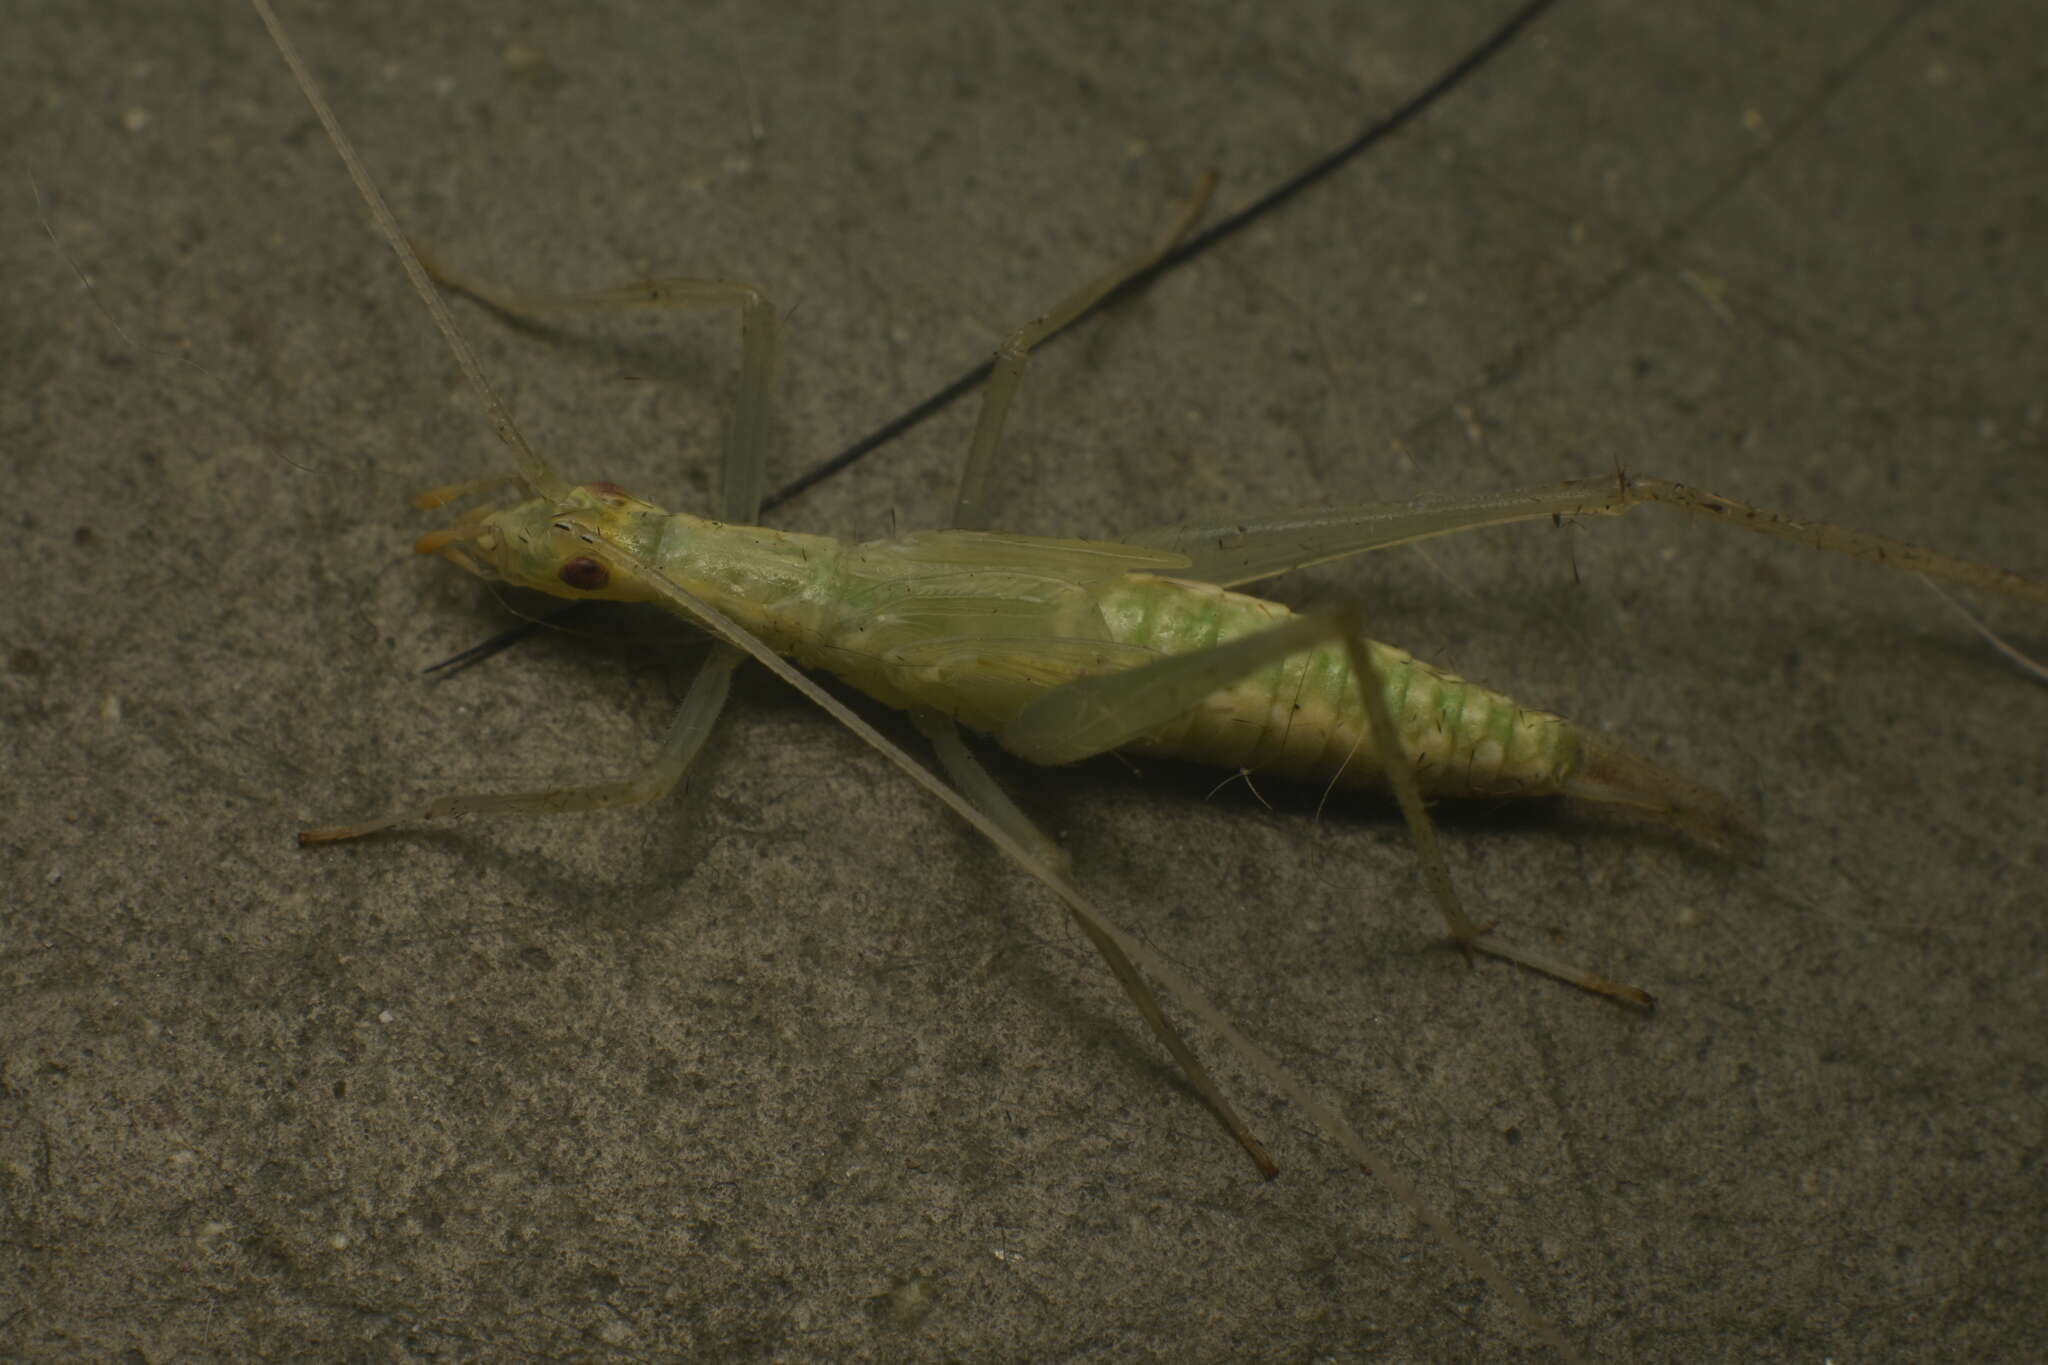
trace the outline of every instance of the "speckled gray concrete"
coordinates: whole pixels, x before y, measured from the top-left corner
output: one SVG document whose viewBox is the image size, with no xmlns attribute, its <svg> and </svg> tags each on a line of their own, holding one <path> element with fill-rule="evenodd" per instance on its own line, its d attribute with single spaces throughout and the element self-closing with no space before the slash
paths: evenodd
<svg viewBox="0 0 2048 1365">
<path fill-rule="evenodd" d="M 1262 1185 L 1178 1083 L 1047 901 L 801 702 L 762 682 L 737 704 L 713 771 L 686 800 L 630 815 L 449 827 L 309 854 L 291 831 L 408 792 L 617 771 L 656 733 L 684 672 L 676 650 L 559 638 L 437 689 L 417 671 L 503 619 L 473 581 L 407 555 L 413 490 L 492 469 L 499 456 L 252 15 L 131 3 L 13 15 L 1 64 L 5 541 L 0 1352 L 8 1357 L 1421 1360 L 1541 1354 L 1497 1296 L 1225 1061 L 1287 1170 Z M 1773 839 L 1762 866 L 1730 866 L 1638 830 L 1562 815 L 1445 812 L 1452 860 L 1479 913 L 1649 985 L 1664 1007 L 1647 1021 L 1498 966 L 1468 974 L 1440 947 L 1397 823 L 1371 805 L 1315 820 L 1165 768 L 1015 776 L 1095 888 L 1354 1118 L 1590 1357 L 1610 1360 L 2020 1358 L 2043 1350 L 2044 831 L 2048 830 L 2048 692 L 2001 666 L 1913 581 L 1649 514 L 1572 535 L 1524 528 L 1299 577 L 1275 595 L 1354 594 L 1392 640 L 1616 733 L 1758 810 Z M 1570 3 L 1424 125 L 1042 362 L 1015 425 L 1005 521 L 1017 530 L 1102 534 L 1199 512 L 1536 483 L 1625 465 L 2048 573 L 2039 152 L 2048 135 L 2028 6 L 1717 8 L 1711 21 Z M 1499 16 L 1502 6 L 1118 7 L 1126 18 L 937 5 L 357 5 L 285 11 L 411 232 L 480 273 L 566 288 L 683 271 L 757 280 L 789 315 L 773 442 L 784 474 L 873 425 L 1085 276 L 1151 238 L 1204 168 L 1239 202 L 1427 80 Z M 728 327 L 694 321 L 601 329 L 597 348 L 516 336 L 464 311 L 529 434 L 570 472 L 700 506 L 732 366 Z M 787 511 L 785 524 L 866 536 L 938 519 L 969 418 L 957 413 Z M 23 169 L 39 177 L 55 231 L 133 342 L 96 312 L 32 218 Z M 2048 645 L 2041 612 L 1982 604 L 2025 644 Z"/>
</svg>

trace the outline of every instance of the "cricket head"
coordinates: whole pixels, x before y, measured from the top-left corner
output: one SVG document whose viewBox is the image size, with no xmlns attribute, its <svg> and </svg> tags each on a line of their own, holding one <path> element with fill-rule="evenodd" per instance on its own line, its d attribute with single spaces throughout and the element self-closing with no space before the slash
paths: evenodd
<svg viewBox="0 0 2048 1365">
<path fill-rule="evenodd" d="M 634 602 L 653 601 L 658 595 L 633 573 L 631 560 L 652 557 L 666 513 L 612 483 L 593 483 L 574 487 L 561 499 L 531 496 L 505 507 L 487 503 L 468 509 L 450 527 L 421 536 L 414 547 L 417 554 L 437 554 L 483 578 L 567 598 Z M 415 499 L 416 506 L 434 507 L 482 488 L 469 484 L 434 490 Z"/>
</svg>

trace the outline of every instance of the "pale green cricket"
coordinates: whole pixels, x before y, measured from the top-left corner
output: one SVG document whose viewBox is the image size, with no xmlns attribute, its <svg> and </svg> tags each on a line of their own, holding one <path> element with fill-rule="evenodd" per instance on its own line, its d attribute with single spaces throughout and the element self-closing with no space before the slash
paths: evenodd
<svg viewBox="0 0 2048 1365">
<path fill-rule="evenodd" d="M 1229 590 L 1227 584 L 1330 558 L 1328 536 L 1356 535 L 1346 553 L 1506 520 L 1616 512 L 1652 498 L 1702 504 L 1703 494 L 1642 479 L 1604 488 L 1572 484 L 1476 503 L 1353 508 L 1306 532 L 1290 519 L 1215 532 L 1216 552 L 1202 560 L 1156 542 L 1200 542 L 1203 531 L 1163 531 L 1131 543 L 1038 538 L 955 529 L 862 543 L 669 513 L 613 484 L 595 483 L 501 508 L 483 505 L 419 544 L 487 578 L 564 597 L 672 605 L 661 578 L 681 585 L 802 666 L 824 671 L 891 707 L 937 713 L 987 735 L 1027 762 L 1061 765 L 1113 749 L 1357 788 L 1385 788 L 1388 764 L 1375 742 L 1360 675 L 1341 639 L 1230 655 L 1217 647 L 1256 640 L 1299 619 L 1288 606 Z M 1439 798 L 1561 797 L 1638 808 L 1712 834 L 1732 833 L 1733 817 L 1719 797 L 1571 724 L 1379 642 L 1367 642 L 1404 759 L 1424 796 Z M 626 572 L 615 573 L 583 552 L 593 536 L 624 555 Z M 1750 518 L 1766 515 L 1714 498 Z"/>
<path fill-rule="evenodd" d="M 1435 847 L 1423 797 L 1564 798 L 1643 811 L 1726 848 L 1747 838 L 1742 821 L 1725 798 L 1583 729 L 1359 635 L 1356 611 L 1304 614 L 1231 588 L 1344 556 L 1508 522 L 1617 514 L 1654 501 L 1757 532 L 2048 605 L 2048 584 L 1876 535 L 1782 517 L 1718 495 L 1630 475 L 1495 495 L 1298 512 L 1211 526 L 1168 527 L 1115 542 L 1013 536 L 982 530 L 986 484 L 1006 412 L 1033 345 L 1094 304 L 1158 253 L 1092 282 L 1020 332 L 999 352 L 949 529 L 861 543 L 749 525 L 761 502 L 765 420 L 775 355 L 773 314 L 758 290 L 732 282 L 666 278 L 578 296 L 522 296 L 425 266 L 410 248 L 265 1 L 252 0 L 514 456 L 520 471 L 434 490 L 415 500 L 423 509 L 510 486 L 517 501 L 474 506 L 415 544 L 485 578 L 561 597 L 658 604 L 706 627 L 726 643 L 705 664 L 656 759 L 637 775 L 598 786 L 442 797 L 421 807 L 300 834 L 307 845 L 351 839 L 402 823 L 460 813 L 542 813 L 609 808 L 659 798 L 683 778 L 722 707 L 733 666 L 749 653 L 846 724 L 1061 897 L 1197 1088 L 1268 1173 L 1276 1168 L 1163 1017 L 1136 969 L 1141 966 L 1384 1183 L 1562 1355 L 1574 1353 L 1497 1268 L 1425 1205 L 1343 1120 L 1214 1011 L 1169 963 L 1116 928 L 1073 887 L 1058 849 L 1015 809 L 959 742 L 954 722 L 983 733 L 1023 760 L 1056 765 L 1119 749 L 1351 787 L 1392 788 L 1410 824 L 1435 899 L 1461 948 L 1507 958 L 1621 999 L 1648 1005 L 1648 994 L 1490 935 L 1462 915 Z M 526 444 L 497 402 L 429 276 L 513 314 L 576 309 L 731 308 L 741 316 L 744 342 L 739 400 L 723 468 L 722 521 L 666 511 L 612 483 L 569 484 Z M 821 671 L 918 718 L 959 789 L 950 788 L 778 657 Z"/>
<path fill-rule="evenodd" d="M 917 716 L 929 732 L 957 721 L 1031 763 L 1064 764 L 1116 749 L 1350 787 L 1392 787 L 1408 818 L 1436 901 L 1460 946 L 1508 958 L 1641 1005 L 1648 994 L 1482 933 L 1456 907 L 1421 799 L 1557 797 L 1629 808 L 1678 825 L 1726 851 L 1741 848 L 1749 833 L 1725 798 L 1578 726 L 1354 633 L 1357 612 L 1309 616 L 1230 588 L 1345 556 L 1507 522 L 1618 514 L 1655 501 L 1741 528 L 2048 605 L 2048 586 L 2000 569 L 1827 523 L 1794 521 L 1719 495 L 1628 474 L 1495 495 L 1295 512 L 1216 525 L 1161 528 L 1114 542 L 1008 536 L 982 529 L 987 486 L 1005 416 L 1032 348 L 1170 248 L 1198 212 L 1208 187 L 1157 251 L 1091 282 L 1015 335 L 998 353 L 949 529 L 860 544 L 749 525 L 761 504 L 767 407 L 776 354 L 773 314 L 761 292 L 740 282 L 670 278 L 584 294 L 527 297 L 422 264 L 403 236 L 262 0 L 256 4 L 519 465 L 520 471 L 423 493 L 421 508 L 510 485 L 519 501 L 475 506 L 416 545 L 494 581 L 564 597 L 658 604 L 712 628 L 751 653 L 783 655 Z M 723 468 L 723 520 L 668 512 L 612 483 L 570 484 L 528 446 L 500 407 L 429 277 L 514 315 L 573 310 L 732 308 L 742 319 L 741 391 Z M 304 832 L 306 844 L 350 839 L 399 823 L 458 813 L 562 812 L 632 804 L 662 796 L 681 780 L 722 705 L 731 654 L 709 665 L 657 759 L 640 775 L 592 787 L 443 797 L 421 808 Z M 940 739 L 941 756 L 957 782 L 1045 865 L 1065 864 L 953 739 Z"/>
</svg>

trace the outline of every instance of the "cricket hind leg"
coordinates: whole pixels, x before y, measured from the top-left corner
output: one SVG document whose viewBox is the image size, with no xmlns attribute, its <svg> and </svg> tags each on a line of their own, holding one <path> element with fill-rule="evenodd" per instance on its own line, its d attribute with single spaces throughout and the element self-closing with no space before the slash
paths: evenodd
<svg viewBox="0 0 2048 1365">
<path fill-rule="evenodd" d="M 1510 492 L 1421 498 L 1409 502 L 1308 509 L 1244 519 L 1157 528 L 1123 537 L 1127 543 L 1184 554 L 1192 561 L 1182 576 L 1229 587 L 1365 552 L 1520 521 L 1620 515 L 1649 502 L 1680 509 L 1727 526 L 2023 600 L 2048 604 L 2048 582 L 1898 540 L 1829 523 L 1798 520 L 1727 497 L 1664 480 L 1620 475 Z M 1572 799 L 1644 811 L 1733 856 L 1752 860 L 1762 840 L 1726 798 L 1583 731 L 1584 761 L 1562 793 Z M 2041 666 L 1988 633 L 1986 638 L 2015 666 L 2038 678 Z"/>
<path fill-rule="evenodd" d="M 1649 1009 L 1654 999 L 1640 988 L 1615 981 L 1546 952 L 1505 940 L 1467 916 L 1456 892 L 1407 753 L 1387 704 L 1383 681 L 1364 638 L 1361 614 L 1354 607 L 1336 613 L 1299 615 L 1272 628 L 1195 653 L 1170 656 L 1138 668 L 1089 677 L 1049 691 L 1024 709 L 998 739 L 1005 748 L 1035 763 L 1064 764 L 1117 748 L 1194 710 L 1207 697 L 1285 659 L 1332 639 L 1344 643 L 1364 700 L 1375 751 L 1402 812 L 1430 894 L 1455 943 L 1468 956 L 1479 953 L 1512 961 L 1622 1002 Z"/>
<path fill-rule="evenodd" d="M 1392 756 L 1386 766 L 1436 903 L 1460 948 L 1513 960 L 1593 991 L 1648 1008 L 1653 1002 L 1648 993 L 1498 938 L 1465 915 L 1376 677 L 1352 615 L 1342 619 L 1300 618 L 1261 636 L 1057 689 L 1025 712 L 999 742 L 1029 761 L 1058 764 L 1110 750 L 1192 708 L 1204 697 L 1253 671 L 1336 634 L 1345 639 L 1366 693 L 1376 747 Z M 1172 249 L 1198 217 L 1214 179 L 1206 180 L 1166 241 L 1155 252 L 1090 282 L 1010 338 L 997 353 L 954 504 L 952 526 L 962 529 L 985 529 L 988 518 L 987 488 L 1002 427 L 1033 348 Z M 999 806 L 991 818 L 1017 820 L 1028 833 L 1023 842 L 1046 841 L 971 758 L 951 721 L 935 717 L 922 722 L 957 784 L 980 806 L 984 788 Z M 1297 538 L 1281 533 L 1281 553 L 1289 562 L 1229 581 L 1241 581 L 1391 543 L 1424 538 L 1403 522 L 1396 539 L 1384 539 L 1302 558 Z M 1194 555 L 1213 536 L 1200 532 L 1162 547 Z M 1113 702 L 1091 690 L 1091 683 L 1146 693 L 1141 704 L 1121 690 Z M 1547 514 L 1510 506 L 1492 520 L 1517 520 Z M 1430 535 L 1462 528 L 1463 508 L 1446 509 L 1450 524 Z M 1341 547 L 1356 531 L 1341 520 L 1334 529 Z"/>
<path fill-rule="evenodd" d="M 1122 537 L 1124 542 L 1186 554 L 1193 563 L 1184 576 L 1229 587 L 1369 551 L 1512 522 L 1620 515 L 1649 502 L 1682 509 L 1723 525 L 2048 606 L 2048 582 L 1891 538 L 1823 522 L 1797 520 L 1734 499 L 1665 480 L 1621 475 L 1499 493 L 1421 498 L 1406 502 L 1286 511 L 1257 518 L 1159 527 Z"/>
<path fill-rule="evenodd" d="M 1727 497 L 1664 480 L 1623 475 L 1495 494 L 1439 496 L 1398 503 L 1298 510 L 1253 518 L 1157 528 L 1125 537 L 1128 543 L 1184 554 L 1192 561 L 1184 576 L 1228 587 L 1369 551 L 1511 522 L 1620 515 L 1649 502 L 1680 509 L 1720 524 L 2023 600 L 2048 604 L 2048 582 L 1893 539 L 1828 523 L 1798 520 Z M 1761 838 L 1725 798 L 1594 736 L 1583 736 L 1585 760 L 1563 792 L 1571 799 L 1643 810 L 1738 858 L 1754 858 Z M 1995 637 L 1987 637 L 2016 667 L 2040 677 L 2040 667 Z"/>
</svg>

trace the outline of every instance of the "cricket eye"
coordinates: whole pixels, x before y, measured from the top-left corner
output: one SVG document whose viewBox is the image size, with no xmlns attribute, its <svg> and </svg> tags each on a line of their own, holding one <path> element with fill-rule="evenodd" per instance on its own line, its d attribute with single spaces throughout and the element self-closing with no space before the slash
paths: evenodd
<svg viewBox="0 0 2048 1365">
<path fill-rule="evenodd" d="M 597 591 L 608 585 L 610 572 L 604 565 L 589 557 L 578 557 L 566 561 L 561 565 L 558 575 L 562 582 L 573 588 L 585 591 Z"/>
</svg>

